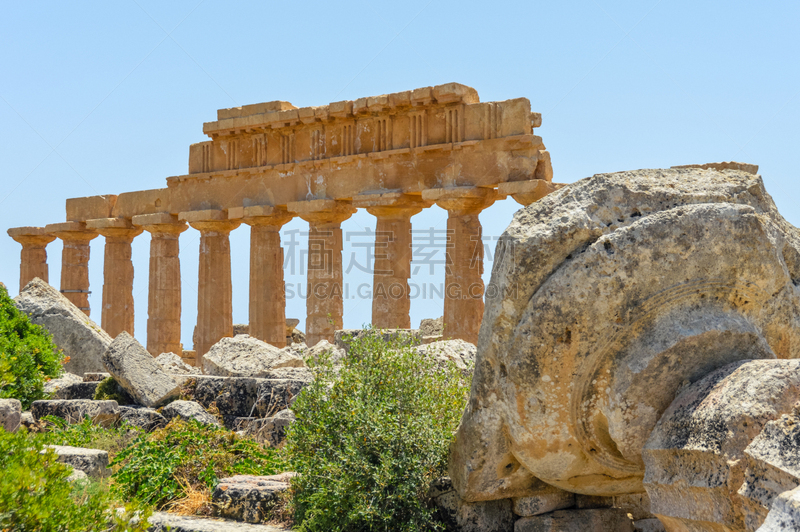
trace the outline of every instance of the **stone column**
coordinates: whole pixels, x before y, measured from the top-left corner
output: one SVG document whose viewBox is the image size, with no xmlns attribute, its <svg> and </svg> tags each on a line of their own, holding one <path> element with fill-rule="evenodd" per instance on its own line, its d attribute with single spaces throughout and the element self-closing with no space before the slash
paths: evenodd
<svg viewBox="0 0 800 532">
<path fill-rule="evenodd" d="M 54 235 L 63 241 L 61 284 L 60 292 L 88 316 L 90 315 L 89 294 L 89 279 L 88 264 L 90 256 L 90 241 L 98 236 L 98 233 L 87 228 L 84 222 L 73 221 L 47 225 L 45 228 L 46 232 Z"/>
<path fill-rule="evenodd" d="M 229 220 L 227 210 L 204 210 L 179 213 L 179 217 L 201 233 L 199 260 L 198 305 L 196 336 L 194 349 L 198 360 L 222 337 L 233 337 L 231 265 L 229 233 L 240 225 L 239 221 Z"/>
<path fill-rule="evenodd" d="M 176 216 L 165 213 L 134 216 L 132 222 L 151 234 L 149 270 L 147 338 L 147 350 L 154 356 L 167 352 L 172 352 L 182 357 L 181 330 L 181 279 L 179 249 L 179 235 L 189 228 L 186 224 L 178 221 Z"/>
<path fill-rule="evenodd" d="M 432 204 L 419 197 L 401 193 L 384 193 L 386 194 L 361 195 L 354 198 L 353 203 L 355 207 L 365 207 L 369 213 L 377 217 L 374 258 L 372 316 L 372 325 L 381 329 L 402 328 L 410 328 L 410 304 L 408 280 L 411 274 L 412 245 L 411 224 L 410 218 Z"/>
<path fill-rule="evenodd" d="M 18 228 L 10 228 L 7 232 L 10 237 L 22 245 L 20 269 L 20 292 L 32 279 L 37 277 L 49 283 L 49 272 L 47 262 L 46 246 L 56 238 L 56 237 L 47 233 L 43 227 L 20 227 Z"/>
<path fill-rule="evenodd" d="M 341 222 L 349 218 L 356 210 L 350 202 L 325 199 L 289 203 L 288 210 L 295 213 L 309 223 L 307 289 L 307 310 L 306 333 L 307 344 L 311 347 L 323 339 L 334 342 L 334 332 L 343 327 L 343 287 Z"/>
<path fill-rule="evenodd" d="M 457 187 L 450 189 L 431 189 L 423 192 L 423 197 L 435 200 L 438 205 L 448 211 L 444 310 L 445 338 L 462 339 L 476 345 L 484 308 L 483 295 L 485 286 L 482 279 L 483 267 L 483 257 L 482 229 L 479 219 L 479 212 L 492 205 L 498 197 L 496 190 L 484 188 Z"/>
<path fill-rule="evenodd" d="M 267 206 L 253 206 L 242 209 L 242 221 L 251 226 L 250 253 L 249 320 L 249 334 L 254 337 L 280 348 L 286 345 L 285 291 L 283 265 L 283 251 L 281 245 L 280 228 L 294 217 L 286 209 Z M 229 216 L 234 216 L 234 209 L 230 209 Z"/>
<path fill-rule="evenodd" d="M 104 278 L 101 321 L 102 327 L 113 339 L 120 333 L 125 331 L 134 336 L 134 309 L 133 286 L 134 274 L 131 245 L 134 238 L 143 232 L 142 228 L 133 226 L 130 220 L 119 218 L 105 218 L 101 219 L 87 220 L 87 227 L 95 230 L 106 239 L 104 253 Z"/>
</svg>

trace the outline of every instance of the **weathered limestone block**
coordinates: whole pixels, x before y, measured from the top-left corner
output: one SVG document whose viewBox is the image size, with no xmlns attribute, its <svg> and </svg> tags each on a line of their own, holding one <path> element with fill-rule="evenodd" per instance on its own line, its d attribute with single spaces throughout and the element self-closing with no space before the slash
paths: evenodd
<svg viewBox="0 0 800 532">
<path fill-rule="evenodd" d="M 105 372 L 89 372 L 84 374 L 83 378 L 83 382 L 101 382 L 110 376 L 110 374 Z"/>
<path fill-rule="evenodd" d="M 88 475 L 84 472 L 80 470 L 73 468 L 71 473 L 66 480 L 70 483 L 74 483 L 78 481 L 88 481 Z"/>
<path fill-rule="evenodd" d="M 797 414 L 797 404 L 793 412 L 767 423 L 761 432 L 744 451 L 746 463 L 745 480 L 738 493 L 742 498 L 745 525 L 748 531 L 755 530 L 764 522 L 775 498 L 782 493 L 793 489 L 800 485 L 800 419 Z"/>
<path fill-rule="evenodd" d="M 54 399 L 93 399 L 99 382 L 77 382 L 68 384 L 57 389 L 53 396 Z"/>
<path fill-rule="evenodd" d="M 435 319 L 422 319 L 420 323 L 419 330 L 421 337 L 438 336 L 442 336 L 444 328 L 443 316 Z"/>
<path fill-rule="evenodd" d="M 212 494 L 212 501 L 215 506 L 217 515 L 231 519 L 252 523 L 258 523 L 267 519 L 280 494 L 288 490 L 290 486 L 287 481 L 277 480 L 275 476 L 236 475 L 232 477 L 221 479 Z"/>
<path fill-rule="evenodd" d="M 340 363 L 347 355 L 346 350 L 323 339 L 316 344 L 309 348 L 305 348 L 302 355 L 304 360 L 319 360 L 324 353 L 335 364 Z M 297 344 L 302 346 L 303 344 Z"/>
<path fill-rule="evenodd" d="M 667 532 L 660 520 L 656 518 L 648 518 L 646 519 L 635 520 L 633 523 L 633 527 L 635 532 Z"/>
<path fill-rule="evenodd" d="M 103 355 L 103 362 L 107 370 L 124 390 L 128 392 L 138 404 L 149 407 L 156 407 L 173 398 L 178 396 L 180 388 L 177 382 L 166 373 L 147 350 L 126 332 L 121 332 Z"/>
<path fill-rule="evenodd" d="M 534 477 L 571 492 L 606 496 L 644 491 L 642 449 L 654 426 L 684 384 L 693 382 L 715 369 L 738 360 L 797 357 L 800 350 L 800 235 L 778 213 L 759 176 L 735 170 L 671 169 L 600 174 L 565 187 L 519 211 L 498 244 L 479 341 L 471 395 L 451 450 L 449 471 L 459 495 L 470 501 L 523 496 Z"/>
<path fill-rule="evenodd" d="M 206 411 L 199 403 L 192 401 L 177 400 L 170 403 L 161 409 L 161 413 L 167 420 L 171 420 L 177 417 L 178 418 L 185 421 L 192 419 L 204 425 L 215 425 L 219 426 L 220 422 L 211 414 Z"/>
<path fill-rule="evenodd" d="M 513 513 L 519 516 L 524 517 L 534 516 L 572 507 L 575 505 L 575 494 L 560 489 L 542 482 L 536 479 L 530 489 L 530 494 L 524 497 L 517 497 L 512 499 L 512 507 Z"/>
<path fill-rule="evenodd" d="M 164 370 L 167 373 L 171 375 L 194 375 L 201 374 L 200 369 L 189 365 L 184 362 L 182 358 L 174 353 L 163 353 L 154 359 Z"/>
<path fill-rule="evenodd" d="M 69 465 L 76 470 L 82 471 L 88 476 L 92 478 L 104 478 L 111 475 L 111 471 L 108 466 L 109 462 L 108 452 L 103 450 L 57 445 L 47 446 L 53 449 L 55 453 L 58 457 L 58 461 Z"/>
<path fill-rule="evenodd" d="M 524 517 L 516 521 L 514 525 L 514 532 L 634 532 L 633 522 L 622 509 L 611 508 L 604 508 L 600 509 L 560 510 L 548 514 L 530 517 Z"/>
<path fill-rule="evenodd" d="M 295 422 L 296 418 L 293 412 L 287 408 L 270 417 L 264 418 L 238 418 L 234 425 L 235 430 L 244 432 L 243 434 L 252 438 L 259 442 L 275 448 L 284 442 L 285 438 L 286 428 Z"/>
<path fill-rule="evenodd" d="M 415 347 L 415 349 L 420 355 L 430 357 L 436 360 L 438 366 L 441 367 L 451 363 L 464 373 L 471 374 L 474 364 L 477 350 L 475 345 L 460 339 L 438 341 Z"/>
<path fill-rule="evenodd" d="M 199 376 L 190 378 L 196 382 L 195 386 L 189 383 L 188 388 L 193 390 L 193 399 L 199 403 L 205 408 L 209 408 L 214 402 L 222 416 L 247 417 L 254 415 L 254 407 L 258 397 L 257 393 L 258 385 L 261 379 L 238 377 L 233 378 L 221 377 Z"/>
<path fill-rule="evenodd" d="M 245 335 L 239 335 L 232 338 L 223 338 L 215 344 L 211 348 L 203 357 L 203 366 L 205 374 L 214 376 L 237 377 L 264 377 L 270 370 L 283 367 L 301 367 L 305 365 L 302 359 L 256 338 Z"/>
<path fill-rule="evenodd" d="M 279 412 L 288 408 L 292 405 L 296 397 L 308 383 L 307 381 L 288 379 L 264 379 L 259 382 L 257 389 L 257 399 L 255 405 L 255 411 L 258 417 L 270 417 L 275 415 Z"/>
<path fill-rule="evenodd" d="M 80 376 L 65 371 L 60 377 L 45 382 L 44 387 L 45 393 L 54 394 L 61 388 L 76 383 L 83 382 Z"/>
<path fill-rule="evenodd" d="M 147 532 L 287 532 L 287 528 L 263 524 L 244 524 L 240 522 L 221 519 L 213 519 L 178 515 L 165 512 L 156 512 L 148 520 L 150 527 Z"/>
<path fill-rule="evenodd" d="M 103 371 L 102 355 L 112 341 L 111 337 L 96 324 L 88 316 L 54 288 L 39 278 L 35 278 L 26 286 L 14 300 L 16 306 L 28 316 L 32 323 L 43 326 L 53 337 L 54 342 L 70 360 L 64 365 L 64 370 L 81 376 L 86 372 Z"/>
<path fill-rule="evenodd" d="M 20 422 L 21 426 L 25 427 L 29 430 L 33 430 L 38 424 L 37 420 L 34 418 L 33 414 L 29 411 L 25 411 L 21 413 Z"/>
<path fill-rule="evenodd" d="M 116 401 L 106 400 L 101 401 L 91 400 L 40 400 L 32 402 L 31 412 L 35 419 L 39 420 L 48 415 L 61 418 L 72 424 L 80 423 L 87 416 L 94 424 L 109 427 L 115 424 L 120 416 L 120 409 Z"/>
<path fill-rule="evenodd" d="M 651 501 L 651 510 L 662 522 L 668 531 L 696 530 L 754 530 L 760 523 L 745 527 L 746 500 L 737 493 L 745 480 L 746 459 L 745 450 L 770 421 L 777 419 L 800 399 L 800 360 L 752 360 L 732 363 L 711 373 L 683 390 L 664 413 L 647 442 L 643 454 L 646 472 L 644 483 Z"/>
<path fill-rule="evenodd" d="M 620 495 L 613 497 L 613 507 L 621 509 L 632 516 L 633 520 L 646 520 L 655 518 L 651 511 L 651 504 L 649 496 L 645 491 L 641 493 Z"/>
<path fill-rule="evenodd" d="M 0 427 L 7 432 L 16 432 L 21 424 L 22 409 L 20 401 L 16 399 L 0 399 Z"/>
<path fill-rule="evenodd" d="M 140 428 L 146 432 L 151 432 L 157 429 L 165 426 L 168 422 L 166 418 L 154 409 L 140 406 L 120 406 L 120 420 L 128 423 L 129 425 Z"/>
<path fill-rule="evenodd" d="M 435 516 L 445 524 L 448 531 L 457 532 L 508 532 L 512 530 L 516 518 L 513 513 L 510 500 L 501 500 L 471 503 L 462 500 L 454 489 L 448 476 L 434 481 L 430 486 L 428 495 L 432 499 L 436 509 Z"/>
<path fill-rule="evenodd" d="M 774 499 L 772 506 L 762 526 L 756 532 L 795 532 L 800 529 L 800 487 L 784 492 Z"/>
</svg>

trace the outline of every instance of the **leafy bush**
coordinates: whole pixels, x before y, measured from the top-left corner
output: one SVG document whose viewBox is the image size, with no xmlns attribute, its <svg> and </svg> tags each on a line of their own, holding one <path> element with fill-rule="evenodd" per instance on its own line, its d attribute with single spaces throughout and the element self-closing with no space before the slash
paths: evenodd
<svg viewBox="0 0 800 532">
<path fill-rule="evenodd" d="M 53 445 L 66 445 L 78 447 L 84 447 L 109 451 L 109 458 L 113 460 L 116 455 L 128 446 L 131 442 L 144 433 L 140 428 L 131 426 L 125 422 L 116 427 L 107 428 L 93 423 L 87 415 L 80 423 L 70 424 L 64 419 L 52 416 L 45 416 L 46 430 L 41 437 L 44 442 Z"/>
<path fill-rule="evenodd" d="M 0 479 L 0 530 L 9 532 L 56 531 L 63 532 L 108 531 L 111 520 L 116 521 L 113 530 L 119 532 L 130 531 L 142 532 L 147 529 L 146 520 L 150 513 L 146 509 L 139 514 L 142 519 L 139 525 L 132 521 L 133 511 L 129 508 L 125 515 L 118 515 L 113 510 L 116 506 L 109 493 L 103 486 L 86 482 L 77 482 L 73 486 L 67 479 L 73 470 L 69 467 L 56 461 L 57 457 L 51 449 L 45 450 L 43 440 L 35 435 L 30 435 L 24 428 L 15 434 L 0 430 L 0 469 L 3 473 Z"/>
<path fill-rule="evenodd" d="M 42 327 L 32 324 L 24 313 L 18 310 L 9 296 L 5 287 L 0 286 L 0 373 L 5 373 L 0 378 L 0 398 L 15 398 L 21 401 L 23 409 L 27 409 L 34 400 L 45 398 L 44 383 L 51 378 L 61 376 L 63 353 L 53 344 L 51 335 Z"/>
<path fill-rule="evenodd" d="M 185 497 L 190 490 L 198 491 L 213 489 L 220 478 L 237 474 L 269 475 L 284 471 L 284 464 L 275 449 L 268 449 L 251 439 L 242 437 L 220 427 L 203 425 L 194 420 L 186 421 L 175 419 L 165 427 L 139 438 L 117 456 L 111 466 L 121 466 L 114 474 L 114 489 L 122 498 L 156 505 L 160 508 L 173 501 Z"/>
<path fill-rule="evenodd" d="M 449 444 L 468 397 L 470 377 L 464 375 L 451 363 L 438 370 L 436 360 L 423 357 L 402 339 L 384 340 L 377 334 L 363 334 L 351 341 L 350 351 L 340 368 L 335 367 L 329 357 L 322 357 L 312 368 L 316 378 L 298 397 L 293 406 L 297 421 L 288 428 L 285 452 L 299 476 L 293 480 L 295 519 L 301 530 L 312 532 L 336 530 L 415 531 L 440 528 L 426 499 L 427 488 L 432 480 L 445 475 Z"/>
<path fill-rule="evenodd" d="M 99 383 L 95 391 L 94 400 L 114 400 L 120 405 L 125 405 L 134 404 L 135 402 L 132 398 L 113 377 L 107 377 Z"/>
</svg>

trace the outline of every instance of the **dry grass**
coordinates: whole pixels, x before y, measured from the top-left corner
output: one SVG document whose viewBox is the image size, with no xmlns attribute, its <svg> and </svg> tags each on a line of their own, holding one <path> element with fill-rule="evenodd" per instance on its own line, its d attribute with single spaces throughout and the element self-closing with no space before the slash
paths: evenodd
<svg viewBox="0 0 800 532">
<path fill-rule="evenodd" d="M 278 499 L 270 511 L 269 518 L 267 522 L 269 524 L 278 526 L 291 527 L 294 525 L 294 508 L 292 504 L 293 488 L 279 494 Z"/>
<path fill-rule="evenodd" d="M 210 492 L 204 485 L 199 489 L 193 486 L 184 478 L 177 479 L 185 491 L 186 496 L 175 500 L 169 503 L 165 508 L 168 512 L 180 515 L 211 515 L 213 511 L 213 506 Z"/>
</svg>

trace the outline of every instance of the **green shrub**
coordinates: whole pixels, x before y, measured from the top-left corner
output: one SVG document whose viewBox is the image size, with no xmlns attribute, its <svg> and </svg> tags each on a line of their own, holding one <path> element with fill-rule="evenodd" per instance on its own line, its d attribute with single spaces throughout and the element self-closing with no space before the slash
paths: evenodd
<svg viewBox="0 0 800 532">
<path fill-rule="evenodd" d="M 113 377 L 108 377 L 101 381 L 95 390 L 94 400 L 114 400 L 120 405 L 125 405 L 134 404 L 133 398 L 117 382 Z"/>
<path fill-rule="evenodd" d="M 251 439 L 242 437 L 220 427 L 202 425 L 193 419 L 187 422 L 175 419 L 165 427 L 139 438 L 117 456 L 111 466 L 120 466 L 113 476 L 115 490 L 122 498 L 156 505 L 160 508 L 172 501 L 183 498 L 187 495 L 187 489 L 198 491 L 213 489 L 220 478 L 237 474 L 269 475 L 284 471 L 284 464 L 275 449 L 268 449 Z"/>
<path fill-rule="evenodd" d="M 113 511 L 117 506 L 104 486 L 88 482 L 76 482 L 74 486 L 66 479 L 71 473 L 71 468 L 56 461 L 56 456 L 50 448 L 45 451 L 42 439 L 29 433 L 23 428 L 18 433 L 10 433 L 0 430 L 0 530 L 7 532 L 74 532 L 108 531 L 110 521 L 115 520 L 114 530 L 118 532 L 131 531 L 143 532 L 147 529 L 146 520 L 150 513 L 146 508 L 139 514 L 143 519 L 139 525 L 131 523 L 132 509 L 128 508 L 124 516 Z"/>
<path fill-rule="evenodd" d="M 51 378 L 61 376 L 63 353 L 53 344 L 51 335 L 42 327 L 32 324 L 24 313 L 18 310 L 9 296 L 5 287 L 0 286 L 0 373 L 6 373 L 0 376 L 0 398 L 15 398 L 21 401 L 23 408 L 27 409 L 34 400 L 45 398 L 44 383 Z"/>
<path fill-rule="evenodd" d="M 64 419 L 52 416 L 45 416 L 46 430 L 41 436 L 44 442 L 51 445 L 64 445 L 104 450 L 109 452 L 109 458 L 113 460 L 117 454 L 123 450 L 133 441 L 144 433 L 140 428 L 132 426 L 123 421 L 119 426 L 107 428 L 93 423 L 87 415 L 80 423 L 70 424 Z"/>
<path fill-rule="evenodd" d="M 448 447 L 468 397 L 470 376 L 465 376 L 451 363 L 438 370 L 436 360 L 422 356 L 402 339 L 384 340 L 377 334 L 366 334 L 352 340 L 350 351 L 341 368 L 335 368 L 329 357 L 322 357 L 312 368 L 316 378 L 298 397 L 293 406 L 297 421 L 288 428 L 285 452 L 299 476 L 293 480 L 295 519 L 301 530 L 310 532 L 340 530 L 401 531 L 434 530 L 442 526 L 434 520 L 426 494 L 431 481 L 446 474 Z"/>
</svg>

